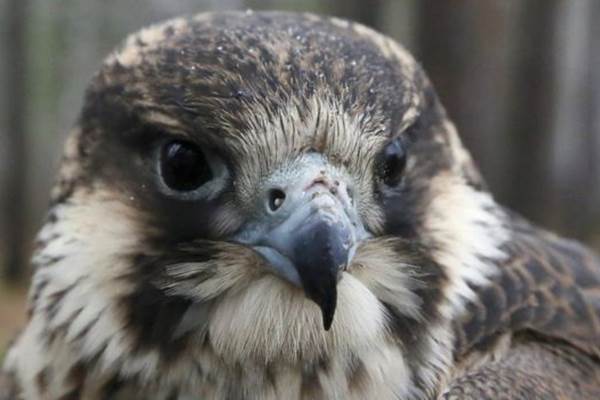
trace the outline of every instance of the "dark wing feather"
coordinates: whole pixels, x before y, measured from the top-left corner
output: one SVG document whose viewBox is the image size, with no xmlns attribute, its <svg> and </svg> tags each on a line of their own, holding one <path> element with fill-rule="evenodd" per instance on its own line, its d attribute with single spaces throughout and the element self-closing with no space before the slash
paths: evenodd
<svg viewBox="0 0 600 400">
<path fill-rule="evenodd" d="M 490 363 L 471 371 L 451 382 L 448 389 L 441 398 L 445 400 L 600 400 L 600 365 L 578 350 L 564 344 L 525 341 L 516 343 L 502 360 Z"/>
<path fill-rule="evenodd" d="M 576 242 L 561 239 L 549 233 L 537 229 L 515 217 L 513 228 L 513 238 L 506 249 L 510 256 L 500 268 L 500 274 L 494 278 L 494 284 L 488 287 L 475 287 L 478 300 L 469 304 L 463 318 L 455 322 L 455 331 L 457 335 L 457 359 L 474 349 L 483 349 L 505 332 L 531 332 L 568 343 L 593 356 L 600 357 L 600 261 L 594 254 Z"/>
</svg>

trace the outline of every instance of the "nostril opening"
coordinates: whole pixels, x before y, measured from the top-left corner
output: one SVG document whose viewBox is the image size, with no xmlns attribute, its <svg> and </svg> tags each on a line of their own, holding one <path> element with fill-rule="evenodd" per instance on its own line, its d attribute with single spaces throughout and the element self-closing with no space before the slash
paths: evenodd
<svg viewBox="0 0 600 400">
<path fill-rule="evenodd" d="M 270 211 L 273 212 L 277 211 L 281 206 L 285 200 L 286 196 L 285 192 L 284 192 L 280 189 L 270 189 L 268 195 L 268 206 Z"/>
</svg>

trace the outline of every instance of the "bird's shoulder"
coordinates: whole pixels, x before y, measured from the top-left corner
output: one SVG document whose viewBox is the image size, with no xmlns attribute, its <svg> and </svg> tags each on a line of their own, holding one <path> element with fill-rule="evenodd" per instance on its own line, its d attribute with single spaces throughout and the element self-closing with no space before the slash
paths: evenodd
<svg viewBox="0 0 600 400">
<path fill-rule="evenodd" d="M 501 398 L 538 400 L 561 399 L 574 399 L 585 400 L 598 399 L 600 395 L 600 364 L 567 344 L 541 341 L 521 338 L 507 352 L 503 358 L 478 367 L 451 381 L 440 398 L 444 400 L 491 400 Z"/>
<path fill-rule="evenodd" d="M 595 357 L 600 356 L 600 260 L 596 254 L 578 242 L 560 237 L 537 227 L 511 213 L 508 224 L 511 232 L 511 238 L 505 246 L 506 258 L 497 265 L 497 271 L 488 284 L 473 288 L 478 296 L 469 302 L 463 315 L 455 324 L 458 340 L 457 353 L 464 354 L 474 349 L 484 349 L 495 344 L 499 338 L 506 334 L 513 335 L 523 333 L 533 334 L 567 343 Z"/>
</svg>

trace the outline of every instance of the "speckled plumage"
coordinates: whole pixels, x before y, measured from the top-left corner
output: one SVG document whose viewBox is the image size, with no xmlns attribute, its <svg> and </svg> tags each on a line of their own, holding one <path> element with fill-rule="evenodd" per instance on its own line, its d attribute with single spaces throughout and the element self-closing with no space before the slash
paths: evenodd
<svg viewBox="0 0 600 400">
<path fill-rule="evenodd" d="M 178 19 L 148 28 L 129 37 L 120 49 L 108 57 L 88 89 L 81 115 L 69 140 L 47 221 L 39 236 L 28 324 L 9 352 L 4 370 L 5 399 L 18 392 L 24 399 L 360 399 L 369 398 L 422 400 L 439 398 L 596 399 L 600 386 L 600 262 L 583 247 L 535 228 L 494 202 L 423 71 L 407 52 L 391 40 L 357 23 L 305 14 L 233 12 Z M 310 154 L 319 154 L 326 161 L 322 174 L 343 180 L 369 238 L 361 242 L 337 286 L 337 311 L 330 331 L 323 330 L 319 308 L 298 289 L 270 273 L 257 252 L 233 239 L 255 210 L 272 176 L 291 176 Z M 156 184 L 155 147 L 170 137 L 191 141 L 226 160 L 227 172 L 200 198 L 173 198 Z M 407 146 L 408 159 L 402 180 L 392 188 L 379 179 L 379 155 L 392 138 L 400 137 Z"/>
</svg>

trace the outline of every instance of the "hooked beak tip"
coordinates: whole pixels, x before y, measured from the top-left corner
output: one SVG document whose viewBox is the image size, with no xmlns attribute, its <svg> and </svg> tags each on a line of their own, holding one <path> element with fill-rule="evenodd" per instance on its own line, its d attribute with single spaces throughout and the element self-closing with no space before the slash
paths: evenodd
<svg viewBox="0 0 600 400">
<path fill-rule="evenodd" d="M 302 288 L 307 298 L 314 302 L 319 308 L 321 312 L 323 325 L 326 331 L 330 330 L 332 325 L 337 303 L 337 285 L 347 267 L 346 263 L 338 267 L 334 277 L 326 273 L 323 276 L 317 275 L 317 279 L 310 279 L 304 274 L 304 282 L 295 265 L 286 257 L 282 255 L 274 249 L 266 247 L 258 246 L 254 248 L 267 262 L 266 264 L 274 273 L 298 288 Z"/>
<path fill-rule="evenodd" d="M 310 287 L 305 287 L 305 292 L 308 298 L 317 304 L 321 312 L 323 326 L 326 331 L 329 331 L 332 325 L 337 305 L 337 288 L 335 284 L 323 291 L 313 292 Z"/>
<path fill-rule="evenodd" d="M 336 294 L 333 294 L 333 296 L 323 301 L 317 302 L 321 312 L 323 326 L 325 331 L 329 331 L 332 325 L 336 307 Z"/>
<path fill-rule="evenodd" d="M 331 311 L 326 310 L 322 308 L 321 310 L 322 314 L 323 326 L 325 331 L 329 331 L 332 325 L 335 310 L 335 306 L 334 309 Z"/>
</svg>

